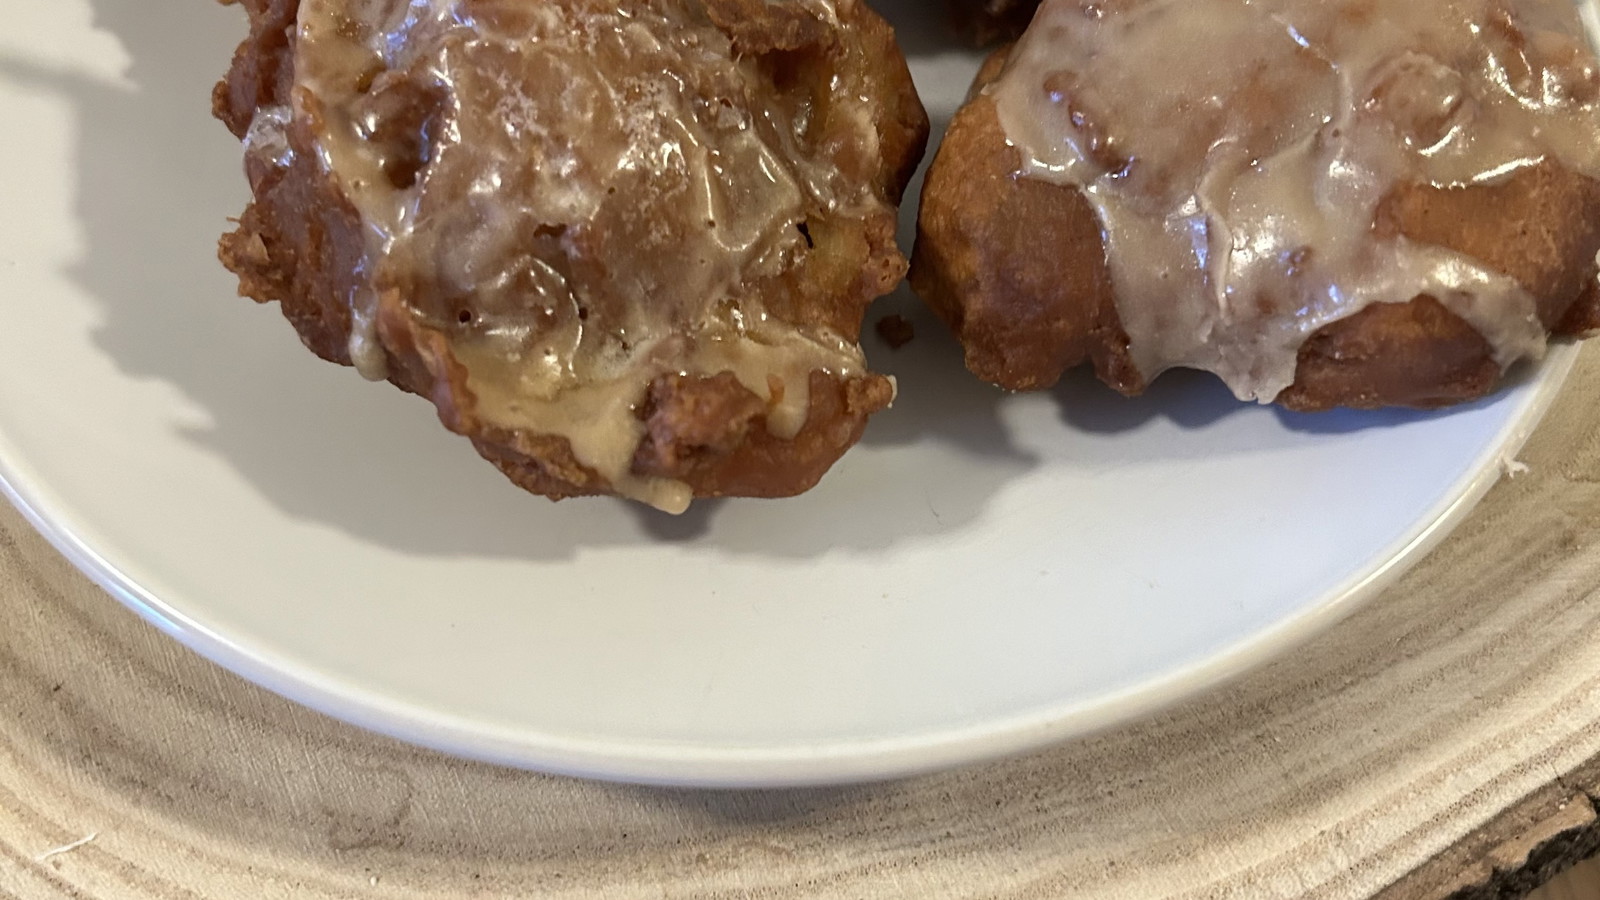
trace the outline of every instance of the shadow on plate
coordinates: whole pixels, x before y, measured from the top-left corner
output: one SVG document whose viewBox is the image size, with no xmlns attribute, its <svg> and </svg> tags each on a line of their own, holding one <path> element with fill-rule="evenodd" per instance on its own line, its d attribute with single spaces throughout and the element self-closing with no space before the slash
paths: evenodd
<svg viewBox="0 0 1600 900">
<path fill-rule="evenodd" d="M 1494 403 L 1500 392 L 1479 402 L 1437 411 L 1397 409 L 1368 410 L 1342 409 L 1316 413 L 1300 413 L 1238 400 L 1218 377 L 1197 370 L 1175 369 L 1160 375 L 1141 396 L 1126 398 L 1099 382 L 1086 367 L 1069 372 L 1052 391 L 1064 421 L 1074 429 L 1091 434 L 1112 435 L 1137 429 L 1156 419 L 1165 419 L 1185 430 L 1204 429 L 1232 416 L 1256 415 L 1269 410 L 1287 431 L 1316 434 L 1342 434 L 1401 426 Z M 1503 390 L 1519 384 L 1526 375 L 1514 374 Z"/>
<path fill-rule="evenodd" d="M 874 0 L 869 5 L 894 26 L 896 39 L 903 53 L 910 59 L 960 52 L 970 53 L 975 49 L 971 35 L 961 33 L 958 27 L 955 4 L 949 0 Z"/>
<path fill-rule="evenodd" d="M 924 340 L 896 355 L 875 347 L 873 359 L 903 379 L 902 399 L 814 492 L 795 500 L 706 502 L 679 519 L 608 499 L 568 501 L 557 506 L 515 490 L 459 437 L 444 432 L 424 402 L 317 360 L 300 348 L 274 306 L 259 307 L 235 297 L 235 282 L 215 261 L 215 241 L 247 199 L 237 143 L 209 115 L 209 93 L 244 29 L 240 13 L 213 5 L 91 0 L 97 26 L 119 38 L 131 61 L 125 85 L 13 61 L 0 61 L 0 77 L 70 96 L 78 112 L 77 209 L 87 247 L 69 274 L 102 304 L 104 317 L 93 338 L 128 377 L 169 382 L 204 409 L 207 426 L 171 425 L 226 462 L 283 512 L 408 554 L 565 560 L 588 548 L 674 541 L 704 551 L 800 558 L 874 550 L 962 528 L 978 518 L 996 490 L 1032 464 L 1010 446 L 997 412 L 1004 396 L 966 376 L 953 342 L 935 340 L 935 322 L 922 321 Z M 920 304 L 901 296 L 892 303 L 920 311 Z"/>
<path fill-rule="evenodd" d="M 1185 429 L 1200 429 L 1252 409 L 1251 405 L 1240 402 L 1219 380 L 1205 373 L 1188 370 L 1177 370 L 1165 373 L 1154 381 L 1145 393 L 1136 397 L 1125 397 L 1099 381 L 1088 367 L 1080 367 L 1067 373 L 1051 392 L 1063 420 L 1071 427 L 1091 434 L 1110 435 L 1134 430 L 1155 419 L 1164 418 Z"/>
</svg>

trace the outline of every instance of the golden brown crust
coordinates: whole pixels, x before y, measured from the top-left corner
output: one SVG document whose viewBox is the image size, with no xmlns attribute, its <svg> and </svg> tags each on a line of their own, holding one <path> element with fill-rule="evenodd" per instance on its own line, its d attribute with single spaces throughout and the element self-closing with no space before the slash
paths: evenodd
<svg viewBox="0 0 1600 900">
<path fill-rule="evenodd" d="M 1500 184 L 1463 188 L 1414 187 L 1393 194 L 1380 210 L 1380 227 L 1393 227 L 1417 242 L 1439 245 L 1468 255 L 1513 278 L 1537 298 L 1540 318 L 1548 329 L 1558 329 L 1571 306 L 1594 280 L 1596 248 L 1600 246 L 1600 184 L 1551 163 L 1524 169 Z"/>
<path fill-rule="evenodd" d="M 1278 396 L 1277 403 L 1298 411 L 1320 411 L 1336 406 L 1371 408 L 1387 406 L 1435 408 L 1480 397 L 1493 389 L 1501 374 L 1489 344 L 1474 328 L 1432 298 L 1424 296 L 1403 304 L 1375 304 L 1346 319 L 1326 325 L 1308 340 L 1299 353 L 1296 382 Z"/>
<path fill-rule="evenodd" d="M 1550 163 L 1527 169 L 1498 185 L 1448 189 L 1415 186 L 1395 193 L 1380 211 L 1380 223 L 1420 242 L 1439 245 L 1467 254 L 1512 277 L 1535 296 L 1543 326 L 1556 335 L 1581 335 L 1591 330 L 1600 305 L 1595 283 L 1595 252 L 1600 243 L 1600 185 Z M 1300 351 L 1296 381 L 1276 401 L 1295 410 L 1316 411 L 1338 406 L 1369 408 L 1388 406 L 1434 408 L 1481 397 L 1494 389 L 1501 375 L 1490 345 L 1476 330 L 1431 297 L 1422 296 L 1404 304 L 1382 304 L 1320 329 Z"/>
<path fill-rule="evenodd" d="M 860 436 L 869 416 L 890 404 L 894 386 L 879 374 L 843 377 L 813 371 L 807 422 L 792 440 L 777 439 L 766 427 L 766 403 L 729 376 L 658 378 L 639 412 L 647 434 L 635 457 L 634 473 L 685 481 L 697 496 L 789 496 L 809 489 Z M 261 302 L 277 302 L 307 347 L 326 360 L 349 366 L 350 297 L 364 249 L 359 215 L 316 163 L 313 137 L 298 119 L 287 136 L 296 153 L 287 170 L 256 166 L 247 171 L 255 199 L 219 246 L 220 260 L 240 277 L 240 293 Z M 814 33 L 778 4 L 709 0 L 711 16 L 740 16 L 733 38 L 749 54 L 772 51 L 771 65 L 786 78 L 852 78 L 875 95 L 883 163 L 881 190 L 896 201 L 923 150 L 928 124 L 888 25 L 858 3 L 841 32 Z M 524 489 L 554 498 L 612 493 L 612 485 L 576 459 L 566 438 L 510 431 L 483 420 L 447 336 L 397 312 L 402 304 L 384 303 L 378 326 L 392 384 L 432 400 L 445 427 L 469 437 L 480 453 Z M 858 335 L 867 304 L 899 283 L 908 264 L 895 245 L 893 216 L 886 214 L 862 219 L 816 217 L 807 221 L 812 249 L 799 267 L 748 289 L 763 292 L 769 312 L 796 322 L 825 325 L 847 335 Z M 292 38 L 298 0 L 244 0 L 252 28 L 213 99 L 215 113 L 237 136 L 244 137 L 258 107 L 286 104 L 292 84 Z M 845 130 L 846 122 L 830 122 L 826 103 L 820 104 L 814 128 Z"/>
<path fill-rule="evenodd" d="M 1129 395 L 1146 387 L 1127 356 L 1127 339 L 1117 315 L 1098 220 L 1077 189 L 1014 176 L 1021 166 L 1018 151 L 1008 145 L 992 101 L 977 93 L 953 120 L 925 182 L 911 277 L 913 287 L 956 332 L 974 374 L 1011 390 L 1034 390 L 1054 384 L 1067 369 L 1090 362 L 1101 380 Z M 1595 290 L 1595 254 L 1600 248 L 1600 185 L 1550 162 L 1527 169 L 1496 186 L 1453 189 L 1408 186 L 1384 203 L 1379 224 L 1417 240 L 1464 252 L 1511 276 L 1537 297 L 1542 321 L 1554 335 L 1586 334 L 1600 325 L 1600 291 Z M 1300 350 L 1295 383 L 1276 398 L 1284 406 L 1301 410 L 1380 406 L 1435 407 L 1482 397 L 1500 382 L 1500 370 L 1484 337 L 1431 297 L 1418 297 L 1407 303 L 1379 305 L 1320 329 Z M 1004 50 L 985 66 L 978 86 L 999 75 Z"/>
<path fill-rule="evenodd" d="M 1138 393 L 1145 387 L 1126 352 L 1127 338 L 1118 319 L 1094 211 L 1077 191 L 1040 181 L 1012 177 L 1022 163 L 1017 151 L 1006 143 L 993 104 L 981 98 L 964 106 L 953 119 L 924 184 L 911 285 L 954 331 L 964 347 L 968 367 L 980 377 L 1014 391 L 1051 387 L 1066 370 L 1091 361 L 1102 380 L 1128 394 Z M 1003 58 L 1003 50 L 987 63 L 979 81 L 993 76 Z"/>
</svg>

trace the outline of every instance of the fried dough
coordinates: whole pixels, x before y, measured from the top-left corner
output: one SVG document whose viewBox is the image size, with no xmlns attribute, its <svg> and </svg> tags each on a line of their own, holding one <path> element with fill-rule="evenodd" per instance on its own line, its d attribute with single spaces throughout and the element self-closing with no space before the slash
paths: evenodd
<svg viewBox="0 0 1600 900">
<path fill-rule="evenodd" d="M 1132 308 L 1149 321 L 1151 305 L 1170 301 L 1139 295 L 1118 279 L 1116 245 L 1091 189 L 1028 173 L 1030 160 L 1002 122 L 1000 81 L 1016 70 L 1010 47 L 992 56 L 948 130 L 925 182 L 911 276 L 913 287 L 961 339 L 969 368 L 981 378 L 1013 390 L 1045 389 L 1076 365 L 1091 364 L 1101 380 L 1127 395 L 1139 394 L 1164 367 L 1187 364 L 1182 360 L 1142 364 L 1125 317 Z M 1517 303 L 1481 315 L 1536 319 L 1537 353 L 1545 335 L 1587 335 L 1600 326 L 1600 292 L 1596 288 L 1596 254 L 1600 249 L 1600 190 L 1594 158 L 1585 150 L 1571 154 L 1551 151 L 1466 183 L 1437 183 L 1397 179 L 1374 205 L 1363 241 L 1402 240 L 1486 279 L 1504 276 Z M 1355 305 L 1296 336 L 1287 377 L 1253 398 L 1300 410 L 1381 406 L 1436 407 L 1481 397 L 1499 385 L 1503 370 L 1515 359 L 1462 316 L 1473 309 L 1458 293 L 1420 291 Z M 1502 4 L 1490 1 L 1491 30 L 1518 52 L 1525 79 L 1564 84 L 1560 114 L 1584 118 L 1579 134 L 1594 129 L 1597 79 L 1592 54 L 1501 16 Z M 1119 109 L 1076 107 L 1082 88 L 1068 64 L 1050 88 L 1084 130 L 1072 138 L 1126 167 L 1111 178 L 1136 179 L 1141 160 L 1123 141 Z M 1257 299 L 1262 309 L 1294 326 L 1299 299 L 1276 295 Z M 1229 304 L 1244 300 L 1229 294 L 1206 310 L 1204 325 L 1227 335 Z M 1234 103 L 1274 110 L 1270 90 L 1245 86 Z M 1035 27 L 1050 13 L 1082 15 L 1078 0 L 1047 0 Z M 1220 135 L 1199 113 L 1188 124 L 1202 140 Z M 1235 364 L 1235 392 L 1249 397 L 1249 367 Z M 1491 115 L 1480 110 L 1477 118 L 1451 126 L 1467 132 Z M 1527 136 L 1494 134 L 1485 127 L 1481 140 L 1525 140 Z M 1112 19 L 1139 3 L 1106 3 Z M 1331 139 L 1325 131 L 1305 139 L 1310 144 Z M 1267 168 L 1263 154 L 1248 164 Z M 1270 213 L 1293 217 L 1297 207 Z M 1235 317 L 1257 316 L 1253 306 Z"/>
<path fill-rule="evenodd" d="M 427 4 L 333 0 L 244 0 L 251 30 L 214 97 L 215 113 L 244 142 L 253 200 L 219 250 L 246 297 L 275 303 L 313 353 L 432 400 L 442 421 L 521 487 L 552 498 L 615 493 L 678 512 L 695 496 L 791 496 L 812 487 L 894 396 L 893 382 L 867 370 L 857 342 L 866 305 L 901 281 L 907 264 L 894 242 L 896 205 L 926 140 L 927 122 L 888 24 L 855 0 L 526 0 L 434 0 Z"/>
</svg>

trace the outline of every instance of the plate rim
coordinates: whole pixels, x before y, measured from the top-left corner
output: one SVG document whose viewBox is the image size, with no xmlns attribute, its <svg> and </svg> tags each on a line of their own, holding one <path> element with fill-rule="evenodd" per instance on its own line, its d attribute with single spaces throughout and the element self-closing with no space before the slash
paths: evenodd
<svg viewBox="0 0 1600 900">
<path fill-rule="evenodd" d="M 903 737 L 775 747 L 711 747 L 679 741 L 645 742 L 621 739 L 571 738 L 454 715 L 394 697 L 207 626 L 143 586 L 94 547 L 82 532 L 90 530 L 70 516 L 67 502 L 23 472 L 0 441 L 0 492 L 58 552 L 111 596 L 200 656 L 275 694 L 357 727 L 466 759 L 561 775 L 657 786 L 734 789 L 816 787 L 892 780 L 1017 756 L 1142 719 L 1180 701 L 1205 694 L 1313 639 L 1375 598 L 1437 546 L 1483 499 L 1544 417 L 1572 371 L 1581 348 L 1578 341 L 1554 340 L 1520 401 L 1502 394 L 1500 401 L 1521 404 L 1459 478 L 1412 528 L 1339 584 L 1288 615 L 1199 659 L 1110 693 L 973 724 Z"/>
</svg>

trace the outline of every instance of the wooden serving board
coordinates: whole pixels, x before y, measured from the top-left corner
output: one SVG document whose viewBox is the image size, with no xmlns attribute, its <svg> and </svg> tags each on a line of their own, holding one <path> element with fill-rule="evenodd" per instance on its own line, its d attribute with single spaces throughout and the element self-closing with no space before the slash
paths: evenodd
<svg viewBox="0 0 1600 900">
<path fill-rule="evenodd" d="M 1600 791 L 1600 551 L 1600 346 L 1585 352 L 1567 389 L 1522 456 L 1530 471 L 1502 482 L 1462 528 L 1393 590 L 1312 644 L 1224 689 L 1144 722 L 1026 758 L 890 785 L 792 792 L 699 793 L 589 783 L 466 763 L 364 733 L 277 698 L 192 655 L 88 583 L 8 508 L 0 510 L 0 894 L 25 898 L 237 898 L 696 897 L 1315 898 L 1518 896 L 1600 841 L 1591 801 Z"/>
</svg>

